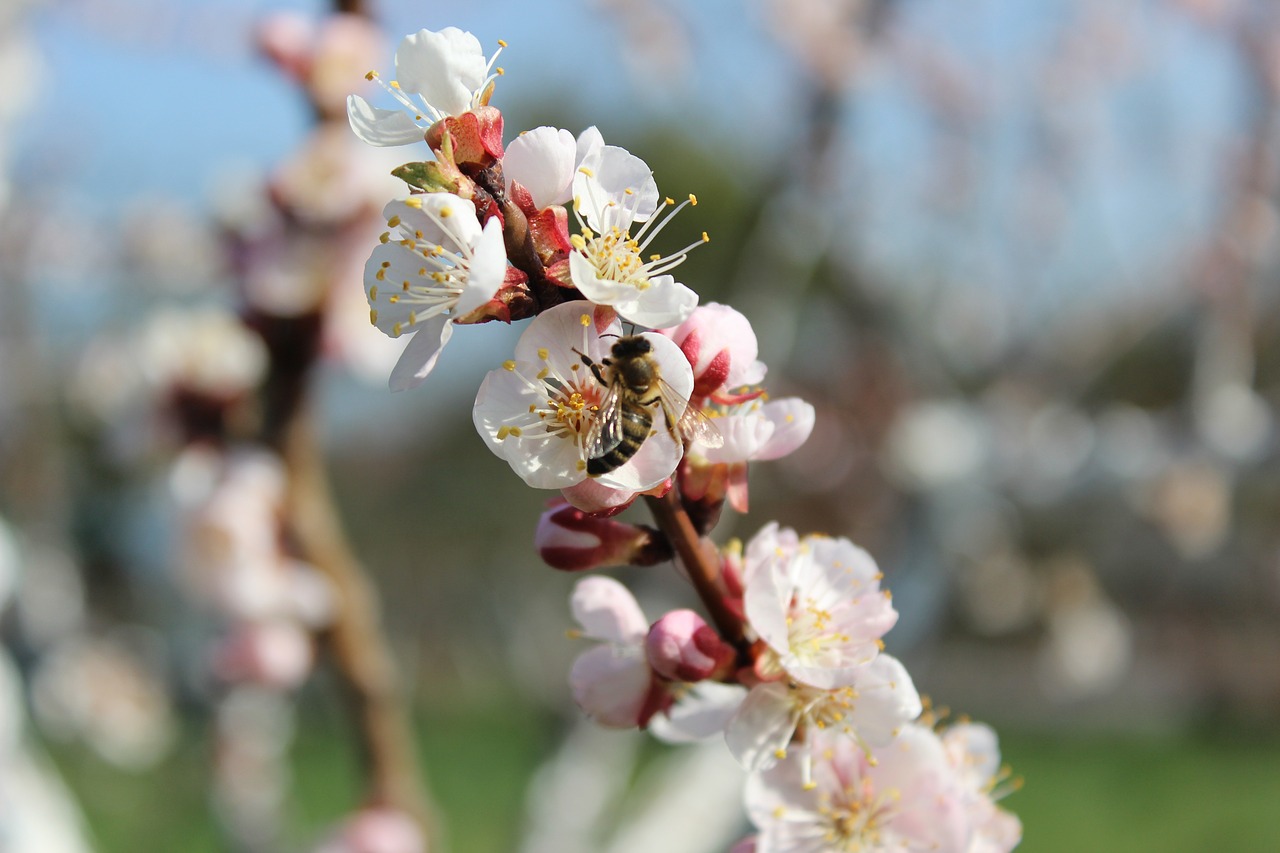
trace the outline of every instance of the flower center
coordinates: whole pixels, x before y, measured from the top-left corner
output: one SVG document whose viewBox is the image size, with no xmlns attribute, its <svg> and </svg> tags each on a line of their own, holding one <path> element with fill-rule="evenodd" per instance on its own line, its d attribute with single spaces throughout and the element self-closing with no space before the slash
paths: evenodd
<svg viewBox="0 0 1280 853">
<path fill-rule="evenodd" d="M 607 233 L 594 237 L 590 231 L 585 229 L 582 235 L 575 235 L 572 242 L 587 258 L 596 270 L 599 278 L 633 286 L 638 290 L 645 290 L 650 286 L 648 270 L 641 256 L 639 242 L 615 227 Z"/>
</svg>

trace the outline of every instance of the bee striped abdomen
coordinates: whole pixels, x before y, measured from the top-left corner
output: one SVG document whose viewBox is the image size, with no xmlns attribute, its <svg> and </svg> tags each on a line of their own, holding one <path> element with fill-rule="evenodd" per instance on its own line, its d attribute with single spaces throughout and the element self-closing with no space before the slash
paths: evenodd
<svg viewBox="0 0 1280 853">
<path fill-rule="evenodd" d="M 652 414 L 643 406 L 625 406 L 619 417 L 622 430 L 622 438 L 618 445 L 602 456 L 587 460 L 587 472 L 589 476 L 601 476 L 620 467 L 633 457 L 650 434 L 652 427 Z"/>
</svg>

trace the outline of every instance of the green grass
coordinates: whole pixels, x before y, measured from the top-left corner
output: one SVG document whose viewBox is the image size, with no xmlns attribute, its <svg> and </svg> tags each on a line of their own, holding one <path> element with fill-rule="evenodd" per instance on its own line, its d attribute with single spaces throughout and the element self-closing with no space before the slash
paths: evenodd
<svg viewBox="0 0 1280 853">
<path fill-rule="evenodd" d="M 1280 848 L 1277 835 L 1280 825 L 1272 810 L 1280 800 L 1280 740 L 1275 735 L 1248 740 L 1220 735 L 1203 735 L 1185 739 L 1143 739 L 1073 735 L 1053 736 L 1005 733 L 1001 735 L 1003 755 L 1025 782 L 1025 787 L 1002 803 L 1020 816 L 1024 824 L 1023 853 L 1270 853 Z"/>
<path fill-rule="evenodd" d="M 1280 799 L 1280 737 L 1272 735 L 1248 739 L 1208 733 L 1186 738 L 1143 738 L 1002 731 L 1003 753 L 1026 787 L 1002 803 L 1021 817 L 1026 831 L 1021 853 L 1266 853 L 1277 849 L 1277 822 L 1270 811 Z M 507 703 L 485 702 L 471 707 L 427 710 L 419 718 L 421 748 L 433 795 L 447 821 L 449 846 L 456 853 L 511 853 L 521 823 L 524 787 L 539 759 L 553 744 L 547 720 Z M 140 850 L 180 853 L 214 853 L 223 849 L 206 804 L 205 777 L 210 749 L 204 733 L 192 730 L 160 767 L 145 775 L 124 774 L 75 747 L 57 747 L 53 756 L 79 797 L 102 853 L 135 853 Z M 290 829 L 294 842 L 312 838 L 349 809 L 357 794 L 354 754 L 335 712 L 303 724 L 293 750 L 295 789 L 290 811 Z"/>
</svg>

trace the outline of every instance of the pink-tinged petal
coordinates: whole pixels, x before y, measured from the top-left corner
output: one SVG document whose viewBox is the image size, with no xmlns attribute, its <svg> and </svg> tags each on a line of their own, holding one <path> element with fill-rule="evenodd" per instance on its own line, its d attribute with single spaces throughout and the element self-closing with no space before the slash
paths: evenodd
<svg viewBox="0 0 1280 853">
<path fill-rule="evenodd" d="M 572 506 L 582 511 L 591 513 L 616 512 L 632 504 L 638 492 L 613 488 L 603 485 L 595 478 L 589 478 L 575 485 L 562 489 L 561 493 Z"/>
<path fill-rule="evenodd" d="M 400 110 L 388 110 L 372 107 L 362 96 L 350 95 L 347 100 L 347 108 L 349 123 L 356 136 L 366 143 L 378 147 L 389 147 L 405 145 L 423 141 L 425 131 L 411 119 L 409 115 Z"/>
<path fill-rule="evenodd" d="M 748 569 L 743 597 L 745 612 L 749 624 L 772 649 L 780 654 L 788 653 L 790 646 L 789 626 L 787 616 L 792 590 L 782 569 L 779 558 L 773 555 L 754 561 L 748 560 Z"/>
<path fill-rule="evenodd" d="M 763 407 L 764 415 L 774 427 L 771 433 L 753 458 L 760 461 L 771 461 L 787 456 L 806 442 L 812 432 L 816 415 L 814 407 L 809 403 L 797 398 L 787 398 L 765 403 Z"/>
<path fill-rule="evenodd" d="M 899 660 L 887 654 L 880 654 L 866 669 L 856 682 L 858 697 L 851 716 L 853 724 L 860 736 L 870 745 L 881 745 L 891 742 L 907 723 L 918 718 L 922 710 L 922 702 L 910 676 Z"/>
<path fill-rule="evenodd" d="M 700 445 L 699 452 L 708 462 L 732 464 L 746 462 L 755 459 L 774 434 L 777 426 L 758 411 L 749 411 L 741 414 L 732 413 L 724 417 L 719 417 L 713 420 L 723 439 L 723 445 L 718 448 L 707 448 Z"/>
<path fill-rule="evenodd" d="M 633 728 L 639 726 L 650 688 L 652 674 L 643 657 L 606 645 L 600 645 L 585 652 L 574 661 L 569 678 L 575 701 L 588 716 L 600 725 L 613 728 Z"/>
<path fill-rule="evenodd" d="M 396 67 L 397 81 L 402 91 L 419 94 L 434 108 L 447 115 L 457 116 L 469 110 L 476 90 L 485 82 L 488 63 L 477 37 L 454 27 L 448 27 L 438 32 L 422 30 L 403 39 L 396 53 Z"/>
<path fill-rule="evenodd" d="M 788 688 L 780 683 L 767 683 L 753 687 L 726 728 L 726 742 L 731 753 L 748 770 L 753 772 L 766 769 L 774 765 L 786 751 L 794 735 L 799 719 L 799 714 L 791 700 Z"/>
<path fill-rule="evenodd" d="M 631 592 L 620 582 L 604 576 L 593 576 L 580 581 L 575 587 L 570 600 L 571 610 L 575 619 L 582 627 L 585 636 L 605 642 L 636 646 L 637 655 L 648 631 L 648 622 Z"/>
<path fill-rule="evenodd" d="M 979 723 L 962 723 L 949 727 L 941 737 L 953 763 L 969 787 L 979 790 L 986 787 L 999 771 L 1001 762 L 997 735 L 989 726 Z"/>
<path fill-rule="evenodd" d="M 740 840 L 731 848 L 730 853 L 758 853 L 757 842 L 757 836 L 752 835 Z"/>
<path fill-rule="evenodd" d="M 875 751 L 877 763 L 866 771 L 877 791 L 897 791 L 902 802 L 909 805 L 900 809 L 893 822 L 895 834 L 923 849 L 937 850 L 941 853 L 967 853 L 973 825 L 961 802 L 959 789 L 953 783 L 946 753 L 940 740 L 933 730 L 921 725 L 904 726 L 893 740 Z"/>
<path fill-rule="evenodd" d="M 404 391 L 421 385 L 434 369 L 443 348 L 451 338 L 453 325 L 451 319 L 441 314 L 417 325 L 418 331 L 413 334 L 389 376 L 389 386 L 391 391 Z"/>
<path fill-rule="evenodd" d="M 570 372 L 573 364 L 580 364 L 579 355 L 572 350 L 576 348 L 598 363 L 608 356 L 616 336 L 621 333 L 621 326 L 615 320 L 598 333 L 594 328 L 595 306 L 586 301 L 579 300 L 555 306 L 537 315 L 516 344 L 515 356 L 518 361 L 537 362 L 541 351 L 546 350 L 554 367 L 564 372 Z"/>
<path fill-rule="evenodd" d="M 544 126 L 521 134 L 507 147 L 502 163 L 503 173 L 509 191 L 512 181 L 516 181 L 529 192 L 534 207 L 540 210 L 554 204 L 563 204 L 570 199 L 576 160 L 577 145 L 570 131 Z"/>
<path fill-rule="evenodd" d="M 764 365 L 757 360 L 758 350 L 757 338 L 747 318 L 735 309 L 719 303 L 710 303 L 701 306 L 677 326 L 663 331 L 680 346 L 691 362 L 698 385 L 699 396 L 704 396 L 718 390 L 756 384 L 764 378 Z"/>
<path fill-rule="evenodd" d="M 657 715 L 650 721 L 649 730 L 655 737 L 668 743 L 689 743 L 707 739 L 724 733 L 729 723 L 740 707 L 748 692 L 740 686 L 705 681 L 693 686 L 683 693 L 666 713 Z"/>
</svg>

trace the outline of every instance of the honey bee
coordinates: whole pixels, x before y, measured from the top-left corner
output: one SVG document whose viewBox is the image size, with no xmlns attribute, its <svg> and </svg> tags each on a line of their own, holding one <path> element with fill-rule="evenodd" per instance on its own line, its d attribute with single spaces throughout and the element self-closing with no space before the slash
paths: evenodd
<svg viewBox="0 0 1280 853">
<path fill-rule="evenodd" d="M 662 377 L 649 340 L 640 335 L 628 335 L 618 339 L 611 348 L 611 356 L 598 364 L 585 354 L 579 353 L 583 362 L 607 390 L 594 420 L 584 437 L 588 476 L 598 477 L 619 468 L 634 456 L 653 431 L 653 406 L 660 405 L 668 432 L 678 445 L 697 440 L 709 447 L 721 447 L 725 439 L 704 414 L 679 396 Z M 684 413 L 677 419 L 673 413 L 680 410 Z M 602 366 L 609 370 L 606 379 Z"/>
</svg>

